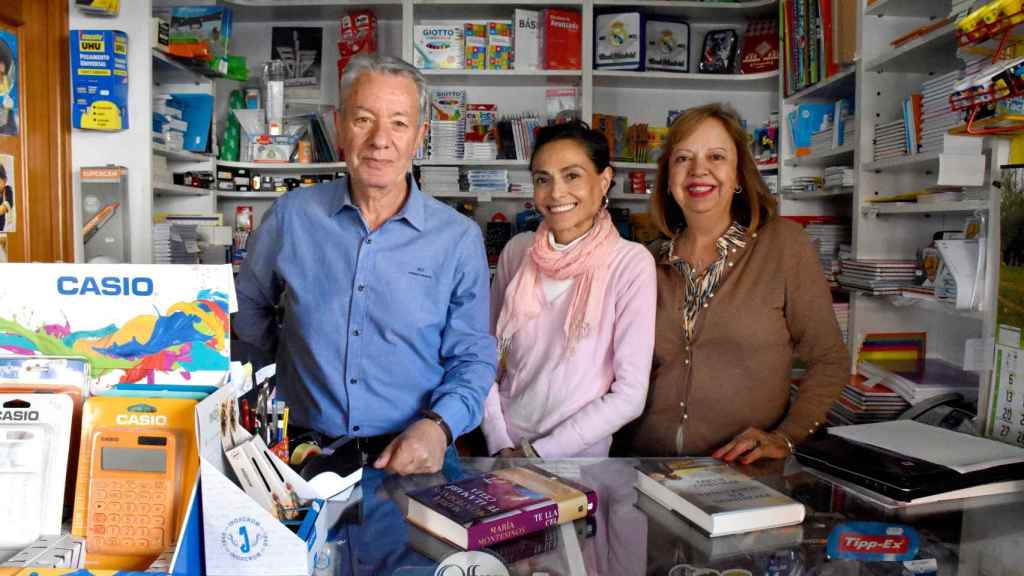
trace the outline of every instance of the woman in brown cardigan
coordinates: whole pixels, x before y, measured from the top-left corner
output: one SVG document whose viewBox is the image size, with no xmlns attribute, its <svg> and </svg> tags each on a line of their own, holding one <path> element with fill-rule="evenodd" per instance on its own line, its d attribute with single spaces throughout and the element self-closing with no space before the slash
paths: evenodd
<svg viewBox="0 0 1024 576">
<path fill-rule="evenodd" d="M 831 305 L 831 296 L 815 249 L 798 224 L 776 216 L 776 204 L 759 175 L 735 112 L 718 103 L 690 109 L 672 125 L 660 158 L 652 216 L 666 238 L 653 244 L 657 264 L 658 288 L 655 352 L 646 409 L 630 430 L 632 452 L 644 455 L 710 455 L 730 462 L 738 458 L 745 464 L 761 458 L 785 458 L 795 445 L 817 429 L 848 378 L 849 361 Z M 790 372 L 794 349 L 809 366 L 796 400 L 790 404 Z"/>
</svg>

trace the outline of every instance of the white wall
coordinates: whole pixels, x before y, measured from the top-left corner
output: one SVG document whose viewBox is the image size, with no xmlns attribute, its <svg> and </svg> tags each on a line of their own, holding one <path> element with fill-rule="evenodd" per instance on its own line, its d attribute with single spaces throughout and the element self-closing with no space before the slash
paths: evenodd
<svg viewBox="0 0 1024 576">
<path fill-rule="evenodd" d="M 129 93 L 128 112 L 130 129 L 113 133 L 73 130 L 71 141 L 71 157 L 76 238 L 81 226 L 80 216 L 79 169 L 84 166 L 117 164 L 128 168 L 128 201 L 132 233 L 131 244 L 132 263 L 148 263 L 151 258 L 151 216 L 152 194 L 150 186 L 151 162 L 151 108 L 152 64 L 148 37 L 151 9 L 151 0 L 132 0 L 121 3 L 119 16 L 115 18 L 97 18 L 84 16 L 76 9 L 74 0 L 68 0 L 70 13 L 70 29 L 108 29 L 124 31 L 128 36 Z M 82 246 L 78 238 L 75 248 L 75 261 L 82 262 Z"/>
</svg>

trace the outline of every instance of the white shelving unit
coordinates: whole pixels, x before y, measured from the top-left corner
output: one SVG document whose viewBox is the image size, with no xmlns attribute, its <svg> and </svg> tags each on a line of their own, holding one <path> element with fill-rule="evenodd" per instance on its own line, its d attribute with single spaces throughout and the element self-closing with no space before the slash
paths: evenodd
<svg viewBox="0 0 1024 576">
<path fill-rule="evenodd" d="M 966 200 L 964 201 L 954 201 L 927 203 L 888 203 L 866 204 L 860 208 L 865 215 L 879 215 L 954 213 L 963 213 L 986 212 L 990 206 L 989 201 L 978 201 Z"/>
<path fill-rule="evenodd" d="M 155 196 L 162 196 L 189 197 L 209 197 L 212 191 L 211 189 L 186 186 L 160 182 L 154 182 L 152 186 Z"/>
<path fill-rule="evenodd" d="M 231 90 L 256 85 L 264 61 L 270 58 L 268 40 L 273 25 L 322 27 L 324 44 L 320 98 L 288 102 L 301 107 L 334 106 L 338 100 L 336 67 L 339 18 L 352 10 L 373 9 L 378 21 L 378 52 L 413 60 L 413 28 L 420 22 L 511 19 L 515 8 L 563 7 L 579 10 L 582 16 L 582 66 L 580 70 L 423 70 L 430 86 L 466 88 L 469 101 L 495 103 L 501 113 L 545 112 L 544 88 L 571 85 L 581 88 L 581 116 L 589 121 L 595 112 L 627 116 L 631 122 L 664 127 L 668 112 L 722 99 L 733 104 L 752 127 L 762 124 L 777 107 L 778 72 L 749 75 L 614 71 L 593 69 L 593 26 L 595 14 L 637 9 L 651 15 L 685 19 L 691 26 L 691 66 L 698 62 L 704 34 L 710 29 L 731 28 L 742 34 L 749 19 L 777 17 L 778 0 L 751 0 L 734 4 L 685 0 L 518 0 L 511 4 L 503 0 L 221 0 L 233 9 L 232 53 L 247 57 L 250 81 L 244 84 L 219 78 L 207 70 L 194 69 L 152 48 L 153 42 L 140 34 L 133 35 L 133 46 L 145 46 L 152 56 L 151 92 L 202 92 L 215 96 L 213 155 L 172 151 L 154 145 L 151 158 L 168 162 L 170 172 L 242 167 L 258 174 L 285 176 L 334 173 L 347 170 L 345 163 L 293 164 L 223 162 L 216 159 L 217 141 L 227 115 L 226 103 Z M 149 254 L 149 223 L 157 212 L 220 212 L 229 226 L 238 206 L 252 206 L 257 223 L 280 193 L 209 191 L 199 194 L 160 184 L 150 186 L 152 204 L 138 226 L 147 228 L 143 242 Z M 531 198 L 512 193 L 484 195 L 452 192 L 437 197 L 478 199 L 476 218 L 482 223 L 499 211 L 513 215 Z M 612 200 L 635 211 L 645 211 L 649 196 L 624 193 L 629 171 L 656 172 L 655 163 L 616 163 L 617 181 Z M 528 170 L 527 160 L 421 161 L 415 165 L 497 168 L 519 171 Z M 140 0 L 128 9 L 141 26 L 148 26 L 148 17 L 184 0 Z M 763 174 L 777 172 L 778 165 L 761 167 Z M 148 112 L 132 120 L 148 122 Z M 146 171 L 146 182 L 153 180 L 152 172 Z"/>
</svg>

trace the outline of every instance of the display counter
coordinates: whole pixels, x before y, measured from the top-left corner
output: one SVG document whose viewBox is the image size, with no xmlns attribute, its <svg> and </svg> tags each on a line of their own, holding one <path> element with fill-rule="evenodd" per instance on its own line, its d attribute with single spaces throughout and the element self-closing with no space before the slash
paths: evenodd
<svg viewBox="0 0 1024 576">
<path fill-rule="evenodd" d="M 941 576 L 958 575 L 1010 576 L 1024 574 L 1024 493 L 986 497 L 905 508 L 893 508 L 874 502 L 858 491 L 818 477 L 791 459 L 786 462 L 764 462 L 742 467 L 742 471 L 806 504 L 808 516 L 801 526 L 713 538 L 705 537 L 697 528 L 635 490 L 635 459 L 599 459 L 553 460 L 448 458 L 440 475 L 397 477 L 367 468 L 360 487 L 347 502 L 333 504 L 329 542 L 319 557 L 316 575 L 435 575 L 440 561 L 456 550 L 405 522 L 406 492 L 502 467 L 534 464 L 594 488 L 598 494 L 598 510 L 591 525 L 552 529 L 508 554 L 525 556 L 508 566 L 509 574 L 547 574 L 712 576 L 905 574 L 902 563 L 827 559 L 826 540 L 833 526 L 846 521 L 865 520 L 899 523 L 914 526 L 920 537 L 919 559 L 935 559 Z M 464 567 L 452 567 L 442 574 L 468 576 L 471 572 Z"/>
</svg>

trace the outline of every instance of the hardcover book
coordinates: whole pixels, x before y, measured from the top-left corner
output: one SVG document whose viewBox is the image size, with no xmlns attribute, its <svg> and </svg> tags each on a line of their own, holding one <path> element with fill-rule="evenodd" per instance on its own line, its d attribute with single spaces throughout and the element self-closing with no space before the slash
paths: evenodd
<svg viewBox="0 0 1024 576">
<path fill-rule="evenodd" d="M 476 550 L 554 526 L 584 518 L 596 511 L 597 497 L 593 490 L 535 467 L 530 467 L 510 468 L 409 493 L 408 520 L 422 529 L 463 549 Z"/>
<path fill-rule="evenodd" d="M 542 14 L 543 32 L 542 41 L 543 69 L 574 70 L 581 70 L 582 62 L 582 34 L 581 15 L 579 11 L 560 9 L 545 9 Z"/>
<path fill-rule="evenodd" d="M 680 460 L 641 463 L 638 467 L 637 489 L 669 509 L 678 512 L 713 537 L 803 523 L 805 512 L 804 506 L 785 495 L 751 478 L 722 461 L 709 458 L 689 458 Z"/>
</svg>

